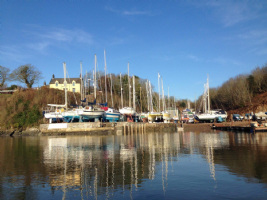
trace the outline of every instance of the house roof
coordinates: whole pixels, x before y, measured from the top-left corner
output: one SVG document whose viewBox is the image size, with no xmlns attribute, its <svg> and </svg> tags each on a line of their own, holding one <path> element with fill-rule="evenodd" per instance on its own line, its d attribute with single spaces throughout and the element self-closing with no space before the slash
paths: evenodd
<svg viewBox="0 0 267 200">
<path fill-rule="evenodd" d="M 64 78 L 52 78 L 49 83 L 50 84 L 55 84 L 55 83 L 57 80 L 59 84 L 63 84 L 64 82 Z M 74 81 L 77 83 L 81 83 L 81 79 L 79 78 L 67 78 L 66 80 L 68 84 L 70 84 Z"/>
</svg>

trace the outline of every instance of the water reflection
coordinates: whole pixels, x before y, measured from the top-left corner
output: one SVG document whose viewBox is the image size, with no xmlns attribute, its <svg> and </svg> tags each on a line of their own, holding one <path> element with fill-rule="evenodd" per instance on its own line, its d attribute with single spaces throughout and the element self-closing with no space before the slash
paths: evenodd
<svg viewBox="0 0 267 200">
<path fill-rule="evenodd" d="M 190 184 L 205 179 L 207 186 L 211 180 L 216 182 L 214 187 L 218 191 L 222 176 L 221 171 L 230 173 L 236 176 L 246 178 L 246 182 L 258 182 L 267 183 L 267 163 L 266 159 L 267 137 L 263 132 L 255 134 L 219 132 L 213 133 L 196 133 L 192 132 L 180 133 L 143 133 L 137 134 L 133 132 L 129 135 L 101 137 L 95 136 L 38 137 L 10 138 L 0 138 L 0 193 L 3 198 L 25 198 L 30 197 L 43 199 L 53 197 L 65 199 L 70 198 L 93 199 L 104 198 L 143 198 L 153 194 L 152 190 L 156 190 L 162 196 L 177 197 L 176 191 L 188 193 L 187 189 L 179 190 L 176 184 L 187 183 L 186 178 L 194 175 Z"/>
<path fill-rule="evenodd" d="M 169 161 L 173 162 L 174 157 L 178 157 L 180 146 L 179 134 L 153 134 L 149 134 L 133 134 L 121 136 L 100 137 L 82 136 L 58 137 L 41 138 L 43 147 L 43 162 L 49 174 L 49 184 L 56 190 L 62 189 L 64 199 L 69 188 L 74 187 L 79 187 L 82 196 L 93 196 L 97 198 L 99 194 L 105 194 L 107 198 L 113 194 L 114 189 L 121 188 L 123 195 L 127 189 L 131 198 L 133 190 L 138 191 L 139 185 L 147 179 L 152 180 L 155 178 L 156 169 L 156 164 L 162 163 L 162 186 L 164 191 L 167 185 L 168 175 L 168 167 Z"/>
</svg>

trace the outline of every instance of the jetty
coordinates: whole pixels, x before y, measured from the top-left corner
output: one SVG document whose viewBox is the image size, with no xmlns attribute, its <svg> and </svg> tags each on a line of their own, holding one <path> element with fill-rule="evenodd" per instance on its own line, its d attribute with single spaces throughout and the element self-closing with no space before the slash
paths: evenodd
<svg viewBox="0 0 267 200">
<path fill-rule="evenodd" d="M 264 123 L 259 126 L 251 126 L 251 123 L 245 122 L 247 123 L 233 123 L 229 122 L 231 123 L 215 123 L 211 125 L 211 128 L 214 129 L 218 130 L 233 131 L 242 131 L 246 132 L 255 133 L 260 131 L 263 132 L 267 132 L 267 124 L 265 123 Z"/>
</svg>

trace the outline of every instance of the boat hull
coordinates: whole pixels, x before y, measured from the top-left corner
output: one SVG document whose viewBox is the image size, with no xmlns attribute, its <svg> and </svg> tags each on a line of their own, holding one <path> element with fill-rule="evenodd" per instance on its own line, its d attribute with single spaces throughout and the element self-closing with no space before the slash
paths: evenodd
<svg viewBox="0 0 267 200">
<path fill-rule="evenodd" d="M 136 112 L 135 111 L 133 108 L 122 108 L 124 109 L 119 109 L 119 112 L 122 114 L 135 115 Z"/>
<path fill-rule="evenodd" d="M 111 122 L 118 122 L 120 118 L 120 113 L 106 113 L 105 115 L 105 119 Z"/>
<path fill-rule="evenodd" d="M 104 111 L 81 111 L 77 113 L 79 114 L 78 115 L 83 117 L 85 119 L 92 119 L 99 118 L 103 117 Z"/>
<path fill-rule="evenodd" d="M 63 118 L 62 113 L 48 112 L 50 113 L 46 113 L 44 114 L 45 118 L 50 119 L 57 118 L 62 119 Z"/>
</svg>

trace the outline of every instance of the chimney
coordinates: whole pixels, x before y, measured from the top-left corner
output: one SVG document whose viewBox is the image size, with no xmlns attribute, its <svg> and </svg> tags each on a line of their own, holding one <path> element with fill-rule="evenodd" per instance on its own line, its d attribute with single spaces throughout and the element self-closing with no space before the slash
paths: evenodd
<svg viewBox="0 0 267 200">
<path fill-rule="evenodd" d="M 55 77 L 54 73 L 52 76 L 53 80 Z"/>
</svg>

